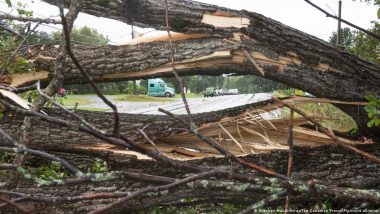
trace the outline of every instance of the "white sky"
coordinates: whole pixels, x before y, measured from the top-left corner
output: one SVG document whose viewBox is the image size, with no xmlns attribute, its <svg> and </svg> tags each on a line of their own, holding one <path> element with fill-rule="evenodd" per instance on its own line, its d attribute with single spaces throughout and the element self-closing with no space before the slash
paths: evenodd
<svg viewBox="0 0 380 214">
<path fill-rule="evenodd" d="M 327 40 L 333 31 L 336 31 L 337 25 L 337 21 L 330 18 L 326 18 L 324 14 L 312 7 L 303 0 L 198 0 L 198 1 L 239 10 L 243 9 L 246 10 L 259 13 L 322 39 Z M 99 18 L 84 14 L 80 14 L 74 25 L 77 27 L 88 26 L 96 29 L 101 33 L 108 36 L 112 44 L 121 44 L 126 42 L 131 39 L 131 27 L 121 22 L 103 18 Z M 343 4 L 342 15 L 343 18 L 365 28 L 369 28 L 371 20 L 377 20 L 376 12 L 378 8 L 372 4 L 360 3 L 360 1 L 353 2 L 352 0 L 342 0 Z M 39 0 L 18 0 L 28 4 L 29 9 L 34 11 L 34 15 L 38 17 L 47 17 L 58 18 L 59 13 L 58 8 L 45 3 Z M 313 2 L 331 13 L 337 13 L 338 4 L 338 0 L 313 0 Z M 51 25 L 52 27 L 42 26 L 41 30 L 52 32 L 60 29 L 60 25 Z M 0 11 L 8 13 L 13 11 L 5 5 L 5 0 L 0 0 Z M 140 32 L 147 32 L 152 29 L 134 29 Z M 346 27 L 343 23 L 342 27 Z"/>
</svg>

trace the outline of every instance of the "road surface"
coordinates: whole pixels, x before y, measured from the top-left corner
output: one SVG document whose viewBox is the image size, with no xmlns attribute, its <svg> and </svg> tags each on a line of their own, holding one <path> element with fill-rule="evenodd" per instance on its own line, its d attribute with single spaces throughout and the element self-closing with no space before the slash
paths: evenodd
<svg viewBox="0 0 380 214">
<path fill-rule="evenodd" d="M 266 100 L 271 98 L 271 93 L 257 93 L 255 94 L 249 94 L 231 95 L 214 97 L 202 98 L 189 98 L 188 101 L 189 106 L 192 114 L 193 113 L 209 112 L 244 105 L 261 101 Z M 159 107 L 169 111 L 176 114 L 186 114 L 185 108 L 181 98 L 173 98 L 173 102 L 137 102 L 117 101 L 113 99 L 113 95 L 108 97 L 116 104 L 120 113 L 150 114 L 164 114 L 158 111 Z M 82 105 L 81 108 L 89 108 L 110 109 L 95 95 L 88 95 L 85 99 L 91 99 L 93 103 L 88 105 Z M 107 110 L 108 112 L 112 110 Z"/>
</svg>

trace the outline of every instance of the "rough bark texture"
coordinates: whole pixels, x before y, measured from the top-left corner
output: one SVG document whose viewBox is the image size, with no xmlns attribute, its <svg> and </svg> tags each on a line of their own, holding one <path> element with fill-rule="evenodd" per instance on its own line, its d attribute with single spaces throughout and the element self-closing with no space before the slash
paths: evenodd
<svg viewBox="0 0 380 214">
<path fill-rule="evenodd" d="M 380 189 L 380 184 L 379 179 L 380 173 L 380 169 L 377 164 L 369 161 L 356 154 L 338 147 L 330 146 L 315 148 L 295 148 L 293 171 L 293 178 L 307 181 L 311 179 L 317 179 L 320 184 L 342 187 L 347 187 L 367 189 Z M 146 207 L 153 201 L 162 199 L 163 205 L 171 197 L 176 197 L 178 200 L 183 198 L 202 199 L 205 194 L 211 197 L 206 198 L 206 204 L 212 202 L 243 204 L 251 204 L 264 196 L 259 192 L 237 193 L 233 196 L 222 191 L 198 190 L 196 191 L 185 191 L 169 196 L 159 194 L 158 198 L 152 197 L 142 197 L 126 204 L 121 208 L 112 212 L 115 213 L 122 213 Z M 16 191 L 36 194 L 41 193 L 46 196 L 57 196 L 61 195 L 68 196 L 73 196 L 79 194 L 99 192 L 114 192 L 135 190 L 147 185 L 135 181 L 126 180 L 117 182 L 105 182 L 96 184 L 78 185 L 62 187 L 37 188 L 29 182 L 24 182 Z M 151 174 L 166 176 L 181 176 L 187 173 L 186 171 L 180 173 L 172 168 L 164 166 L 154 161 L 129 159 L 128 161 L 122 162 L 108 162 L 113 170 L 126 170 L 132 172 L 153 173 Z M 34 204 L 35 208 L 39 209 L 39 213 L 85 213 L 97 206 L 105 205 L 114 199 L 83 201 L 76 204 L 72 203 L 65 203 L 57 205 L 40 203 Z M 288 151 L 274 151 L 267 154 L 251 155 L 243 159 L 274 170 L 280 173 L 286 173 Z M 224 167 L 229 164 L 229 169 L 239 172 L 246 173 L 254 173 L 252 170 L 243 169 L 238 165 L 222 158 L 210 158 L 191 162 L 194 164 L 203 166 Z M 78 156 L 73 154 L 57 153 L 57 155 L 67 158 L 70 162 L 76 164 L 91 163 L 93 157 L 82 155 Z M 362 146 L 360 148 L 364 150 L 369 151 L 376 155 L 380 156 L 380 149 L 379 145 Z M 351 203 L 361 203 L 353 201 L 340 201 L 339 209 Z M 309 202 L 315 203 L 315 199 L 310 197 L 309 200 L 301 199 L 300 201 L 306 204 Z M 293 198 L 292 203 L 297 202 L 297 198 Z M 36 163 L 36 161 L 32 161 L 32 165 Z M 373 205 L 375 209 L 379 205 Z M 263 176 L 255 173 L 258 177 Z M 324 195 L 320 197 L 324 200 Z M 283 202 L 277 205 L 283 205 Z"/>
<path fill-rule="evenodd" d="M 309 92 L 317 96 L 344 100 L 363 101 L 366 94 L 371 94 L 380 97 L 380 66 L 361 59 L 333 45 L 256 13 L 244 11 L 237 11 L 187 0 L 169 1 L 169 21 L 172 30 L 177 32 L 188 33 L 187 37 L 182 34 L 182 39 L 174 43 L 176 52 L 175 56 L 178 72 L 182 75 L 219 75 L 223 73 L 248 74 L 260 74 L 250 63 L 240 49 L 247 49 L 254 59 L 265 70 L 265 77 Z M 99 82 L 146 78 L 156 76 L 165 76 L 172 75 L 170 65 L 170 48 L 167 42 L 162 41 L 120 46 L 86 47 L 76 47 L 75 52 L 84 68 Z M 97 16 L 109 18 L 142 27 L 152 27 L 161 30 L 165 29 L 165 5 L 163 0 L 108 0 L 104 1 L 84 0 L 82 12 Z M 47 48 L 49 50 L 40 52 L 40 57 L 35 57 L 36 65 L 39 70 L 51 71 L 56 50 Z M 68 63 L 65 74 L 65 84 L 74 83 L 80 83 L 86 81 L 81 76 L 76 68 Z M 363 133 L 373 133 L 372 129 L 368 130 L 366 126 L 367 117 L 363 116 L 358 124 Z M 44 0 L 48 3 L 58 5 L 62 1 L 52 0 Z M 47 72 L 36 75 L 48 79 Z M 20 77 L 13 77 L 19 81 Z"/>
<path fill-rule="evenodd" d="M 284 67 L 274 63 L 261 63 L 267 72 L 267 77 L 305 90 L 322 97 L 357 100 L 362 99 L 367 92 L 379 96 L 380 90 L 380 67 L 352 55 L 328 43 L 256 13 L 244 11 L 237 11 L 187 0 L 169 1 L 169 21 L 174 32 L 216 34 L 221 35 L 225 38 L 232 38 L 234 33 L 242 33 L 241 42 L 250 50 L 278 62 L 284 57 L 289 58 L 290 62 Z M 82 0 L 83 8 L 82 12 L 97 16 L 105 17 L 142 27 L 152 27 L 161 30 L 165 29 L 165 5 L 163 0 L 145 0 L 139 1 L 131 0 L 115 1 L 117 0 L 104 1 Z M 187 41 L 179 44 L 176 49 L 177 55 L 184 55 L 188 58 L 204 55 L 216 51 L 207 39 L 199 40 L 204 46 L 202 53 L 195 53 L 198 47 L 203 47 L 193 43 L 186 45 Z M 241 18 L 242 22 L 246 19 L 249 23 L 242 25 L 231 24 L 231 26 L 225 26 L 205 20 L 205 14 L 217 18 Z M 161 61 L 161 57 L 142 66 L 140 70 L 150 67 L 155 67 L 168 61 L 169 57 L 161 47 L 159 53 L 154 54 L 155 49 L 146 48 L 156 56 L 164 56 L 165 60 Z M 225 68 L 223 72 L 230 72 L 242 70 L 232 66 L 231 70 Z M 58 4 L 56 0 L 44 0 L 52 4 Z M 249 73 L 251 69 L 244 67 L 245 73 Z M 215 41 L 220 44 L 222 40 L 220 39 Z M 230 47 L 224 47 L 227 51 Z M 199 75 L 203 72 L 199 70 Z M 109 52 L 103 56 L 107 56 Z"/>
<path fill-rule="evenodd" d="M 369 94 L 380 96 L 380 76 L 379 67 L 357 58 L 337 49 L 329 44 L 322 44 L 323 42 L 301 34 L 292 35 L 283 33 L 284 37 L 277 34 L 278 38 L 286 38 L 280 44 L 291 44 L 282 49 L 270 43 L 262 44 L 257 43 L 252 40 L 242 40 L 255 59 L 266 72 L 265 77 L 309 92 L 319 97 L 333 98 L 339 100 L 349 100 L 360 101 L 364 100 L 364 95 Z M 91 47 L 75 47 L 75 53 L 85 69 L 91 74 L 95 81 L 99 82 L 145 78 L 156 76 L 168 76 L 172 75 L 169 58 L 170 52 L 169 44 L 165 42 L 154 42 L 134 45 Z M 238 75 L 255 74 L 259 73 L 243 54 L 238 45 L 229 43 L 218 37 L 205 37 L 193 39 L 181 40 L 174 43 L 176 50 L 175 59 L 177 63 L 177 72 L 182 75 L 219 75 L 225 73 L 234 73 Z M 368 119 L 363 108 L 358 109 L 362 112 L 358 117 L 357 107 L 347 108 L 343 109 L 356 120 L 361 131 L 364 135 L 376 138 L 378 130 L 366 128 Z M 81 83 L 86 81 L 72 63 L 67 63 L 65 74 L 65 84 L 74 83 Z M 37 58 L 36 65 L 42 70 L 52 70 L 55 48 L 39 53 L 52 59 Z M 267 33 L 268 37 L 282 30 L 278 29 Z M 268 45 L 273 45 L 273 50 L 267 49 Z M 299 38 L 294 41 L 289 39 L 297 36 Z M 290 54 L 298 52 L 297 56 Z M 317 53 L 315 48 L 319 49 Z"/>
<path fill-rule="evenodd" d="M 39 121 L 33 125 L 28 147 L 37 149 L 61 151 L 68 151 L 74 147 L 83 145 L 88 146 L 92 146 L 102 142 L 101 140 L 77 130 L 63 127 L 42 121 Z M 168 128 L 188 128 L 187 126 L 168 116 L 158 115 L 121 114 L 120 115 L 120 130 L 122 135 L 126 136 L 133 141 L 144 141 L 142 135 L 137 130 L 149 125 L 144 131 L 152 138 L 155 139 L 162 137 L 168 136 L 172 133 Z M 218 121 L 225 117 L 237 115 L 244 112 L 248 109 L 267 105 L 274 101 L 264 101 L 260 102 L 213 112 L 201 113 L 193 115 L 197 126 L 206 123 Z M 112 131 L 113 125 L 113 113 L 105 113 L 82 111 L 78 111 L 77 113 L 100 129 L 108 131 Z M 0 121 L 0 125 L 2 129 L 13 137 L 19 136 L 20 132 L 20 128 L 24 117 L 16 115 L 11 117 L 5 117 Z M 67 116 L 67 114 L 55 109 L 45 110 L 48 115 L 63 119 L 76 120 Z"/>
</svg>

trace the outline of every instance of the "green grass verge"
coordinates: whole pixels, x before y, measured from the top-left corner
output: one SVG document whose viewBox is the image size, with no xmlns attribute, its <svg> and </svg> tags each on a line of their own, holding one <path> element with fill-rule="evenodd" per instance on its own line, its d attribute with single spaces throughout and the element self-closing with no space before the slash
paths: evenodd
<svg viewBox="0 0 380 214">
<path fill-rule="evenodd" d="M 357 125 L 355 121 L 348 115 L 335 106 L 331 104 L 327 103 L 296 103 L 296 107 L 307 114 L 307 115 L 316 117 L 320 122 L 324 127 L 329 127 L 334 130 L 342 132 L 348 132 L 352 131 L 357 130 Z M 285 117 L 289 117 L 290 111 L 288 108 L 282 108 L 282 113 Z M 295 117 L 301 117 L 296 112 Z"/>
<path fill-rule="evenodd" d="M 78 106 L 91 104 L 94 102 L 91 99 L 84 97 L 80 95 L 68 95 L 65 97 L 61 98 L 62 100 L 63 105 L 68 106 L 75 106 L 76 103 L 78 103 Z"/>
<path fill-rule="evenodd" d="M 79 107 L 76 109 L 80 110 L 91 111 L 104 112 L 108 110 L 109 109 L 103 108 L 99 108 L 85 107 Z"/>
<path fill-rule="evenodd" d="M 145 95 L 116 95 L 114 98 L 114 100 L 119 101 L 136 102 L 168 102 L 175 101 L 175 99 L 174 98 L 158 97 L 153 97 Z"/>
<path fill-rule="evenodd" d="M 357 125 L 355 121 L 348 115 L 335 106 L 331 104 L 327 103 L 295 103 L 296 107 L 306 113 L 307 115 L 316 117 L 317 118 L 321 118 L 319 120 L 324 127 L 329 127 L 334 130 L 342 132 L 348 132 L 357 130 Z M 272 95 L 276 97 L 285 97 L 290 96 L 295 94 L 294 90 L 288 89 L 290 90 L 278 90 L 273 92 Z M 290 110 L 287 108 L 282 108 L 281 110 L 284 117 L 288 118 L 290 114 Z M 295 117 L 302 117 L 295 113 Z"/>
<path fill-rule="evenodd" d="M 196 94 L 194 93 L 186 93 L 185 96 L 186 94 L 186 98 L 202 98 L 203 97 L 203 93 Z M 181 98 L 181 95 L 180 94 L 176 94 L 176 98 L 177 97 Z"/>
</svg>

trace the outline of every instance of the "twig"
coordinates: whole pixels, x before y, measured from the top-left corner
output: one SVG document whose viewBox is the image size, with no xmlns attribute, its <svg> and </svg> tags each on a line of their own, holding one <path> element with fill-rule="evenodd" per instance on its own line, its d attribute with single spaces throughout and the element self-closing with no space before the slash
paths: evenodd
<svg viewBox="0 0 380 214">
<path fill-rule="evenodd" d="M 138 130 L 143 136 L 153 147 L 157 153 L 161 153 L 162 156 L 162 154 L 159 150 L 155 143 L 154 143 L 152 139 L 150 139 L 148 135 L 144 132 L 144 129 L 138 129 Z"/>
<path fill-rule="evenodd" d="M 120 125 L 118 111 L 116 105 L 115 105 L 103 95 L 90 75 L 85 71 L 76 58 L 73 53 L 71 49 L 70 39 L 70 35 L 68 26 L 66 18 L 63 14 L 63 10 L 64 9 L 60 8 L 61 14 L 62 23 L 65 37 L 67 54 L 68 54 L 73 62 L 80 71 L 81 73 L 87 80 L 95 91 L 98 97 L 100 97 L 104 103 L 108 105 L 113 111 L 114 115 L 114 128 L 113 133 L 115 136 L 119 136 L 119 129 Z"/>
<path fill-rule="evenodd" d="M 287 175 L 290 179 L 291 178 L 292 168 L 294 151 L 293 144 L 293 133 L 294 115 L 294 111 L 292 110 L 290 110 L 289 124 L 288 133 L 288 143 L 289 149 L 288 162 L 288 166 Z M 289 204 L 290 200 L 289 199 L 289 195 L 286 196 L 285 210 L 285 214 L 287 214 L 289 211 Z"/>
<path fill-rule="evenodd" d="M 4 30 L 9 32 L 10 33 L 22 38 L 23 40 L 24 38 L 24 36 L 17 32 L 7 27 L 2 25 L 3 24 L 0 24 L 0 28 Z"/>
<path fill-rule="evenodd" d="M 0 106 L 2 105 L 3 107 L 20 114 L 28 116 L 32 116 L 40 118 L 44 121 L 65 127 L 71 127 L 91 135 L 108 143 L 132 150 L 140 153 L 145 154 L 163 163 L 166 163 L 175 167 L 178 169 L 186 169 L 195 172 L 209 171 L 211 169 L 206 167 L 201 168 L 190 164 L 186 162 L 171 159 L 150 150 L 129 140 L 129 139 L 124 136 L 120 135 L 119 138 L 115 138 L 107 136 L 94 130 L 76 123 L 72 123 L 58 118 L 52 117 L 42 114 L 38 112 L 27 110 L 17 107 L 9 103 L 2 99 L 0 99 Z"/>
<path fill-rule="evenodd" d="M 30 17 L 14 16 L 9 14 L 0 14 L 0 20 L 6 19 L 11 20 L 15 20 L 25 22 L 33 22 L 49 24 L 61 24 L 63 23 L 59 20 L 52 19 L 48 18 L 44 18 Z"/>
<path fill-rule="evenodd" d="M 174 50 L 172 37 L 170 31 L 168 13 L 168 0 L 165 0 L 165 9 L 166 29 L 169 37 L 169 41 L 171 52 L 171 56 L 170 56 L 173 73 L 177 80 L 178 81 L 181 95 L 190 123 L 190 129 L 196 128 L 195 127 L 195 126 L 192 116 L 184 91 L 184 86 L 183 79 L 180 78 L 176 71 L 174 57 Z"/>
<path fill-rule="evenodd" d="M 17 53 L 24 44 L 26 42 L 29 48 L 29 43 L 28 39 L 31 34 L 32 33 L 36 30 L 40 23 L 39 23 L 37 24 L 36 24 L 32 30 L 28 30 L 25 34 L 24 38 L 21 43 L 20 43 L 16 49 L 13 53 L 12 58 L 11 56 L 11 60 L 14 60 L 16 56 Z"/>
<path fill-rule="evenodd" d="M 2 201 L 10 205 L 20 211 L 24 213 L 32 213 L 32 212 L 20 206 L 13 201 L 6 199 L 2 197 L 0 197 L 0 201 Z"/>
<path fill-rule="evenodd" d="M 265 76 L 265 70 L 264 72 L 263 68 L 260 67 L 256 61 L 251 55 L 245 48 L 242 48 L 242 50 L 245 55 L 249 60 L 251 63 L 259 72 L 262 76 Z"/>
<path fill-rule="evenodd" d="M 380 40 L 380 36 L 372 32 L 358 26 L 352 23 L 338 17 L 328 12 L 317 5 L 313 3 L 309 0 L 305 0 L 305 2 L 306 2 L 315 8 L 322 12 L 327 16 L 325 17 L 335 18 L 333 19 L 339 20 L 344 23 L 354 28 L 366 33 L 371 36 L 379 40 Z"/>
<path fill-rule="evenodd" d="M 67 114 L 72 116 L 78 120 L 83 124 L 89 128 L 102 134 L 106 135 L 107 133 L 97 128 L 88 122 L 83 118 L 74 112 L 67 109 L 63 106 L 54 101 L 53 98 L 48 96 L 49 95 L 44 94 L 40 87 L 40 82 L 39 80 L 36 84 L 37 92 L 38 92 L 40 96 L 44 97 L 46 100 L 50 100 L 54 106 L 58 107 L 60 109 Z"/>
<path fill-rule="evenodd" d="M 372 161 L 380 164 L 380 159 L 377 157 L 364 151 L 347 144 L 337 137 L 335 135 L 332 131 L 327 129 L 320 124 L 319 122 L 312 118 L 308 116 L 303 112 L 297 108 L 292 104 L 288 104 L 274 97 L 271 98 L 281 103 L 285 106 L 304 117 L 312 123 L 315 124 L 318 129 L 324 133 L 329 137 L 336 143 L 341 146 L 345 148 L 353 151 Z"/>
<path fill-rule="evenodd" d="M 6 170 L 13 169 L 17 168 L 17 165 L 13 164 L 1 163 L 0 166 L 0 170 Z"/>
<path fill-rule="evenodd" d="M 234 154 L 229 151 L 225 149 L 219 144 L 212 139 L 206 136 L 201 133 L 196 129 L 188 130 L 200 139 L 202 140 L 228 158 L 242 165 L 256 170 L 282 179 L 286 179 L 287 181 L 287 177 L 285 176 L 270 170 L 259 166 L 255 164 L 247 162 L 244 160 L 235 156 Z M 161 108 L 159 108 L 159 111 L 166 114 L 171 117 L 180 121 L 186 124 L 188 124 L 189 123 L 183 120 L 183 119 L 172 113 Z"/>
<path fill-rule="evenodd" d="M 16 88 L 11 90 L 12 92 L 17 94 L 20 93 L 26 92 L 31 90 L 35 90 L 37 85 L 36 84 L 32 84 L 32 85 L 19 88 Z"/>
<path fill-rule="evenodd" d="M 178 181 L 165 185 L 153 187 L 149 187 L 147 188 L 141 189 L 131 194 L 126 197 L 121 199 L 118 201 L 114 202 L 107 206 L 103 207 L 101 207 L 89 213 L 90 214 L 98 214 L 103 213 L 121 205 L 127 201 L 134 198 L 138 197 L 141 195 L 151 192 L 155 192 L 172 189 L 172 188 L 184 185 L 190 182 L 197 180 L 206 178 L 212 176 L 216 174 L 216 171 L 213 170 L 213 171 L 201 173 L 197 175 L 182 179 Z"/>
<path fill-rule="evenodd" d="M 247 153 L 243 148 L 241 144 L 225 129 L 222 125 L 222 124 L 218 122 L 218 124 L 221 128 L 234 142 L 240 149 L 243 153 L 247 154 Z"/>
<path fill-rule="evenodd" d="M 44 152 L 36 150 L 24 148 L 18 148 L 4 147 L 0 147 L 0 151 L 2 152 L 17 153 L 26 153 L 44 158 L 49 160 L 58 162 L 71 173 L 74 174 L 80 173 L 81 171 L 75 167 L 70 164 L 66 161 L 60 158 Z"/>
</svg>

